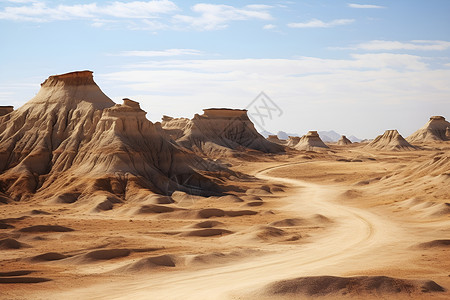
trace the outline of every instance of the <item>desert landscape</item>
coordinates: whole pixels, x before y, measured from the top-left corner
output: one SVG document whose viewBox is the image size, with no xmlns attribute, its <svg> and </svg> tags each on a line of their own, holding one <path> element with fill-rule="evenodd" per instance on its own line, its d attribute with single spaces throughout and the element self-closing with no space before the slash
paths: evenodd
<svg viewBox="0 0 450 300">
<path fill-rule="evenodd" d="M 285 140 L 273 135 L 266 139 L 256 130 L 245 109 L 206 108 L 191 119 L 162 116 L 161 122 L 150 122 L 136 99 L 125 98 L 121 104 L 116 104 L 96 85 L 92 71 L 78 71 L 48 77 L 35 97 L 17 109 L 5 105 L 0 111 L 0 299 L 382 299 L 450 299 L 450 123 L 442 116 L 430 116 L 430 120 L 417 120 L 417 132 L 403 138 L 396 129 L 389 129 L 372 140 L 353 143 L 343 135 L 338 142 L 324 143 L 314 128 L 300 137 L 292 136 Z"/>
</svg>

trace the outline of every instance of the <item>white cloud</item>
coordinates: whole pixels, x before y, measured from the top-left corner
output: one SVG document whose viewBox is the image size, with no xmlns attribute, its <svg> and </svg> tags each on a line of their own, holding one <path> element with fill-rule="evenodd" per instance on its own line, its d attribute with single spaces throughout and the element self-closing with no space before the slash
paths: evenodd
<svg viewBox="0 0 450 300">
<path fill-rule="evenodd" d="M 68 5 L 47 6 L 45 3 L 37 2 L 31 2 L 31 5 L 5 7 L 3 11 L 0 11 L 0 19 L 20 21 L 47 22 L 51 21 L 106 17 L 128 19 L 133 19 L 154 18 L 162 14 L 171 13 L 179 9 L 174 2 L 166 0 L 153 1 L 113 2 L 107 5 L 100 6 L 95 3 Z"/>
<path fill-rule="evenodd" d="M 226 28 L 230 22 L 254 19 L 261 20 L 269 20 L 274 19 L 268 11 L 271 6 L 265 5 L 249 5 L 242 8 L 238 8 L 228 5 L 224 5 L 200 3 L 195 5 L 191 8 L 193 12 L 199 14 L 198 16 L 180 15 L 174 16 L 174 20 L 179 23 L 186 23 L 189 27 L 200 30 L 214 30 Z"/>
<path fill-rule="evenodd" d="M 119 54 L 122 56 L 145 57 L 169 57 L 173 56 L 190 55 L 200 55 L 204 52 L 198 50 L 192 49 L 166 49 L 168 50 L 156 51 L 125 51 Z"/>
<path fill-rule="evenodd" d="M 360 4 L 350 3 L 347 5 L 352 8 L 356 8 L 369 9 L 378 9 L 385 8 L 387 7 L 376 5 L 364 4 Z"/>
<path fill-rule="evenodd" d="M 392 41 L 378 40 L 374 40 L 364 43 L 359 44 L 353 49 L 359 49 L 372 51 L 385 50 L 426 50 L 441 51 L 445 50 L 450 49 L 450 42 L 446 41 L 434 40 L 413 40 L 409 42 Z"/>
<path fill-rule="evenodd" d="M 268 25 L 264 25 L 263 28 L 264 29 L 269 30 L 277 28 L 276 27 L 276 25 L 272 24 L 266 24 Z"/>
<path fill-rule="evenodd" d="M 153 121 L 159 120 L 163 114 L 190 117 L 207 107 L 222 107 L 245 108 L 261 90 L 265 91 L 280 107 L 284 112 L 283 117 L 272 121 L 267 129 L 274 131 L 285 129 L 302 134 L 308 130 L 337 129 L 342 126 L 341 131 L 368 137 L 367 132 L 371 131 L 374 136 L 386 129 L 382 126 L 402 126 L 403 123 L 387 123 L 388 115 L 392 113 L 392 122 L 398 122 L 398 112 L 401 108 L 407 114 L 409 107 L 424 114 L 424 123 L 427 119 L 428 109 L 443 107 L 448 104 L 450 69 L 444 66 L 439 69 L 432 69 L 421 56 L 386 53 L 373 53 L 369 54 L 356 54 L 347 59 L 325 59 L 314 57 L 300 57 L 296 59 L 203 59 L 151 61 L 144 63 L 129 65 L 126 70 L 97 76 L 102 87 L 113 86 L 118 92 L 108 93 L 119 99 L 127 96 L 140 102 Z M 362 125 L 360 131 L 354 127 L 367 122 L 371 124 L 370 129 Z M 380 124 L 378 130 L 374 124 Z M 380 123 L 379 119 L 386 120 Z"/>
<path fill-rule="evenodd" d="M 356 20 L 352 19 L 339 19 L 333 20 L 329 22 L 325 22 L 317 19 L 313 19 L 313 20 L 307 22 L 301 23 L 290 23 L 289 22 L 288 27 L 295 28 L 328 28 L 337 26 L 350 24 L 354 22 Z"/>
</svg>

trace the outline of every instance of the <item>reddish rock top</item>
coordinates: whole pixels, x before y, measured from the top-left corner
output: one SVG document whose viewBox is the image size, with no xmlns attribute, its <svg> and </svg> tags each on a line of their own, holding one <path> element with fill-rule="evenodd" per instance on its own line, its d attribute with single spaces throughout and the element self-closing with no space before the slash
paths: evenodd
<svg viewBox="0 0 450 300">
<path fill-rule="evenodd" d="M 430 120 L 434 120 L 445 121 L 445 117 L 441 116 L 432 116 L 431 118 L 430 116 Z"/>
<path fill-rule="evenodd" d="M 66 85 L 86 85 L 95 84 L 93 77 L 93 72 L 88 70 L 84 71 L 79 71 L 71 72 L 59 75 L 52 75 L 40 85 L 43 87 L 50 87 L 54 86 L 59 83 L 62 83 Z"/>
<path fill-rule="evenodd" d="M 245 109 L 239 109 L 219 108 L 210 108 L 208 109 L 203 109 L 204 113 L 204 116 L 211 117 L 211 118 L 224 117 L 236 117 L 247 116 L 247 110 Z"/>
</svg>

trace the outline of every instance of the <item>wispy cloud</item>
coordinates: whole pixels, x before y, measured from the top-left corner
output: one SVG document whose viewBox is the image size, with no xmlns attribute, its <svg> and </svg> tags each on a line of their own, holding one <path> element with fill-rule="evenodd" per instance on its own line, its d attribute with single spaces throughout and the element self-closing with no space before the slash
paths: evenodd
<svg viewBox="0 0 450 300">
<path fill-rule="evenodd" d="M 124 2 L 116 1 L 106 5 L 98 5 L 94 2 L 85 4 L 48 6 L 43 2 L 25 1 L 32 3 L 27 5 L 5 7 L 0 13 L 0 19 L 20 21 L 43 22 L 91 18 L 99 18 L 106 17 L 128 19 L 138 19 L 155 18 L 162 14 L 172 13 L 180 8 L 173 2 L 166 0 L 142 1 Z M 19 0 L 14 2 L 24 3 Z"/>
<path fill-rule="evenodd" d="M 295 28 L 327 28 L 344 25 L 350 24 L 354 22 L 356 20 L 352 19 L 338 19 L 327 22 L 322 21 L 317 19 L 313 19 L 309 21 L 302 23 L 291 23 L 287 24 L 288 27 Z"/>
<path fill-rule="evenodd" d="M 384 6 L 368 4 L 361 4 L 349 3 L 348 6 L 352 8 L 367 9 L 378 9 L 387 8 Z"/>
<path fill-rule="evenodd" d="M 125 51 L 120 53 L 119 55 L 122 56 L 143 57 L 170 57 L 174 56 L 193 55 L 201 55 L 203 52 L 199 50 L 191 49 L 166 49 L 168 50 L 154 51 Z"/>
<path fill-rule="evenodd" d="M 441 51 L 445 50 L 450 49 L 450 42 L 446 41 L 436 40 L 413 40 L 408 42 L 394 41 L 378 40 L 375 40 L 359 44 L 352 49 L 359 49 L 372 51 L 399 50 L 412 50 L 435 51 Z"/>
<path fill-rule="evenodd" d="M 121 99 L 124 94 L 141 102 L 142 107 L 149 112 L 149 117 L 156 121 L 164 114 L 170 113 L 175 116 L 192 116 L 206 107 L 226 107 L 245 108 L 262 89 L 285 111 L 283 118 L 274 120 L 274 128 L 292 129 L 301 133 L 312 128 L 335 128 L 336 111 L 340 111 L 346 116 L 359 119 L 347 125 L 349 132 L 358 133 L 353 126 L 358 123 L 375 122 L 379 118 L 387 118 L 386 108 L 398 103 L 402 107 L 418 106 L 422 107 L 441 106 L 448 101 L 450 69 L 446 66 L 436 69 L 427 64 L 429 60 L 419 56 L 387 53 L 356 54 L 347 59 L 327 59 L 315 57 L 300 57 L 296 59 L 180 59 L 152 60 L 146 63 L 134 64 L 121 71 L 97 76 L 107 90 L 110 85 L 121 91 L 111 97 Z M 398 120 L 398 111 L 392 109 L 392 120 Z M 302 109 L 299 108 L 299 95 L 301 95 Z M 302 117 L 302 125 L 294 121 Z"/>
<path fill-rule="evenodd" d="M 276 27 L 276 25 L 272 24 L 267 24 L 263 26 L 263 29 L 269 30 L 277 28 Z"/>
<path fill-rule="evenodd" d="M 197 16 L 185 15 L 175 15 L 174 20 L 179 23 L 183 23 L 189 27 L 199 30 L 213 30 L 222 29 L 228 27 L 230 22 L 235 21 L 240 21 L 253 19 L 260 20 L 272 20 L 273 18 L 270 13 L 269 10 L 272 6 L 264 5 L 250 5 L 239 8 L 228 5 L 224 5 L 200 3 L 195 5 L 191 8 L 194 13 L 198 14 Z"/>
</svg>

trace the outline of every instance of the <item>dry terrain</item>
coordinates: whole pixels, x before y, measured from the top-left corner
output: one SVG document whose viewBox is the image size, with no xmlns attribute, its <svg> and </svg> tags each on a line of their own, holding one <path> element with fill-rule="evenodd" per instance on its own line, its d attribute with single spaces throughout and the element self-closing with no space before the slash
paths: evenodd
<svg viewBox="0 0 450 300">
<path fill-rule="evenodd" d="M 120 203 L 111 210 L 100 211 L 80 209 L 80 203 L 65 204 L 49 202 L 45 199 L 12 203 L 1 206 L 0 245 L 2 256 L 0 263 L 1 299 L 262 299 L 317 298 L 448 299 L 450 295 L 450 169 L 450 144 L 443 142 L 411 151 L 375 151 L 361 145 L 335 146 L 317 151 L 289 151 L 285 154 L 253 156 L 253 159 L 223 158 L 234 170 L 246 175 L 238 179 L 230 178 L 228 183 L 240 188 L 226 196 L 200 197 L 176 191 L 171 197 L 155 195 L 153 201 Z"/>
</svg>

